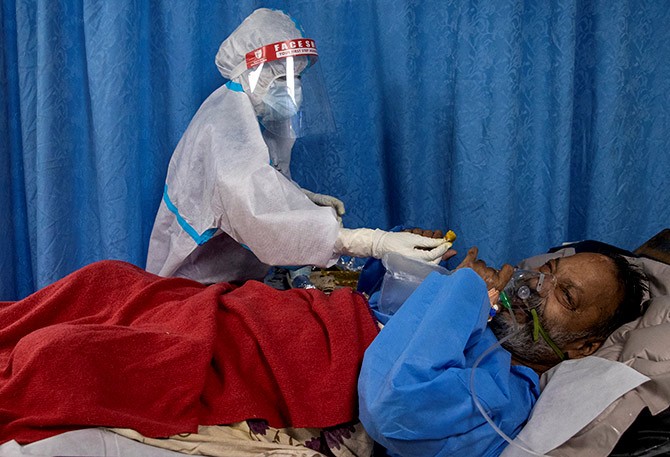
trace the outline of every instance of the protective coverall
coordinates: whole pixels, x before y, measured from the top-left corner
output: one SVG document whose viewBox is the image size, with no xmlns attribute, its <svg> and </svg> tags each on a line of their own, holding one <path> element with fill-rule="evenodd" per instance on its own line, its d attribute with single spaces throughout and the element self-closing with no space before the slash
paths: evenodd
<svg viewBox="0 0 670 457">
<path fill-rule="evenodd" d="M 207 98 L 195 115 L 176 148 L 169 165 L 163 196 L 151 235 L 146 270 L 164 276 L 183 276 L 205 283 L 263 278 L 271 265 L 305 265 L 330 266 L 343 254 L 359 257 L 379 257 L 390 250 L 429 261 L 436 261 L 452 245 L 444 240 L 436 240 L 408 233 L 391 233 L 379 230 L 341 228 L 339 219 L 345 208 L 337 198 L 305 191 L 291 180 L 289 169 L 291 150 L 296 136 L 291 123 L 300 107 L 302 72 L 316 61 L 316 48 L 313 40 L 304 37 L 292 18 L 280 11 L 260 8 L 254 12 L 222 43 L 216 58 L 217 68 L 229 81 Z M 293 104 L 276 103 L 288 94 Z M 287 49 L 288 57 L 278 58 L 281 49 Z"/>
</svg>

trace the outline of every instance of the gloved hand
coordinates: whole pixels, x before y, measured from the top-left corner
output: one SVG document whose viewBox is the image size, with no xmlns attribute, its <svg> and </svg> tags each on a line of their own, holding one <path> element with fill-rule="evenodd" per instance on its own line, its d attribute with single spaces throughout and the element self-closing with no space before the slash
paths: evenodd
<svg viewBox="0 0 670 457">
<path fill-rule="evenodd" d="M 443 255 L 453 244 L 444 238 L 431 238 L 407 232 L 389 232 L 377 229 L 350 229 L 340 228 L 334 249 L 336 254 L 358 257 L 373 257 L 380 260 L 385 253 L 395 252 L 408 257 L 429 262 L 438 263 Z"/>
<path fill-rule="evenodd" d="M 332 196 L 321 194 L 315 193 L 305 189 L 301 188 L 302 192 L 314 203 L 319 206 L 330 206 L 336 211 L 339 221 L 341 218 L 345 213 L 344 203 L 340 200 Z"/>
</svg>

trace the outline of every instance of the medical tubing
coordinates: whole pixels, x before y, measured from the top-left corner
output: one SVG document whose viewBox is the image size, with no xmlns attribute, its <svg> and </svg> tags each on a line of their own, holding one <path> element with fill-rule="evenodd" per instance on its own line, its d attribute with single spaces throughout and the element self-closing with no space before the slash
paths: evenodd
<svg viewBox="0 0 670 457">
<path fill-rule="evenodd" d="M 539 317 L 535 309 L 530 310 L 533 322 L 533 340 L 536 342 L 541 335 L 544 340 L 551 348 L 554 352 L 562 361 L 566 359 L 566 355 L 560 349 L 556 344 L 550 337 L 539 321 Z"/>
<path fill-rule="evenodd" d="M 547 457 L 546 454 L 539 454 L 527 448 L 523 445 L 516 442 L 498 427 L 485 411 L 476 394 L 474 379 L 474 376 L 477 368 L 483 359 L 490 353 L 509 339 L 518 333 L 514 332 L 506 336 L 489 347 L 477 358 L 471 370 L 469 385 L 473 400 L 478 410 L 493 429 L 506 441 L 510 444 L 533 456 Z"/>
</svg>

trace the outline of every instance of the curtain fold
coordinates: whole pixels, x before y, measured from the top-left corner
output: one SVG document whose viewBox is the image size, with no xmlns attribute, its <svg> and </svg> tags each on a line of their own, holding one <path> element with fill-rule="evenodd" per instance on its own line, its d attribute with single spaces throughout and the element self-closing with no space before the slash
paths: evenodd
<svg viewBox="0 0 670 457">
<path fill-rule="evenodd" d="M 213 62 L 219 44 L 255 7 L 272 7 L 288 11 L 317 43 L 337 130 L 334 135 L 299 139 L 293 152 L 292 176 L 303 188 L 340 197 L 346 204 L 345 226 L 389 228 L 398 224 L 456 230 L 459 259 L 471 245 L 479 245 L 482 258 L 493 263 L 514 262 L 563 242 L 591 238 L 632 250 L 670 223 L 670 28 L 670 6 L 663 0 L 517 0 L 503 3 L 480 0 L 440 1 L 392 0 L 174 1 L 124 0 L 4 0 L 0 12 L 0 183 L 0 300 L 18 299 L 92 261 L 114 257 L 143 267 L 149 238 L 172 151 L 200 105 L 223 82 Z"/>
</svg>

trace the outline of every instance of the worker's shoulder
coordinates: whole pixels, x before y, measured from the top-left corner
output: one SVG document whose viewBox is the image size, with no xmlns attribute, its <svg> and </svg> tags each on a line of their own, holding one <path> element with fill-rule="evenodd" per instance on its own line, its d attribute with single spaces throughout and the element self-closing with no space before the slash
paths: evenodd
<svg viewBox="0 0 670 457">
<path fill-rule="evenodd" d="M 252 123 L 257 128 L 256 116 L 250 100 L 246 93 L 237 91 L 231 90 L 224 84 L 207 97 L 199 107 L 190 124 L 190 131 L 195 127 L 202 127 L 206 125 L 216 125 L 217 131 L 226 130 L 226 127 L 234 128 L 245 121 Z"/>
</svg>

